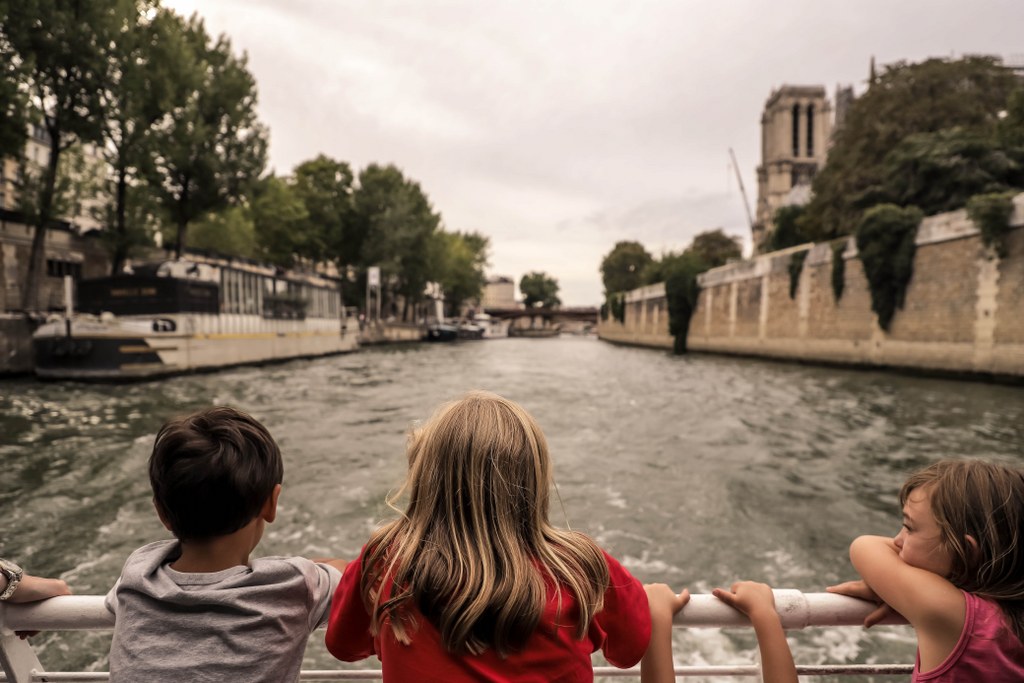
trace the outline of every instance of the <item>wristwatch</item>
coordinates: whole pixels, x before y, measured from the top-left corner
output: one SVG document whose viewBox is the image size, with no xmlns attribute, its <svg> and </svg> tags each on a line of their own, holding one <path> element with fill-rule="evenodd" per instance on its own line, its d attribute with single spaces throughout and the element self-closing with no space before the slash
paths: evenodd
<svg viewBox="0 0 1024 683">
<path fill-rule="evenodd" d="M 13 562 L 0 558 L 0 572 L 7 580 L 7 587 L 0 595 L 0 601 L 6 601 L 14 594 L 23 576 L 23 570 L 20 566 Z"/>
</svg>

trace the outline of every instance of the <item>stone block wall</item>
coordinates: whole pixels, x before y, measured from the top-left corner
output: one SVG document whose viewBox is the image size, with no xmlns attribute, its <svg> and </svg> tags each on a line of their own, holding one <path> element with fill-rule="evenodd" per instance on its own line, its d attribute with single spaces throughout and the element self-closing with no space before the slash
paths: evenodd
<svg viewBox="0 0 1024 683">
<path fill-rule="evenodd" d="M 895 367 L 1024 378 L 1024 194 L 1016 196 L 1007 256 L 1001 259 L 984 246 L 977 229 L 962 210 L 925 218 L 918 230 L 913 274 L 903 308 L 897 311 L 888 332 L 881 330 L 870 305 L 870 292 L 852 238 L 841 255 L 846 265 L 842 297 L 836 301 L 832 285 L 833 252 L 830 244 L 807 245 L 768 254 L 712 270 L 700 276 L 701 292 L 691 324 L 688 341 L 689 350 L 728 353 L 882 367 Z M 797 252 L 807 252 L 795 296 L 790 296 L 789 262 Z"/>
<path fill-rule="evenodd" d="M 925 218 L 918 228 L 913 276 L 908 287 L 904 307 L 896 312 L 888 331 L 881 330 L 871 306 L 869 289 L 853 239 L 848 239 L 839 257 L 844 261 L 843 293 L 837 301 L 832 285 L 833 251 L 831 244 L 806 245 L 763 255 L 709 271 L 700 276 L 701 291 L 691 322 L 687 343 L 690 350 L 875 367 L 895 367 L 1017 379 L 1024 379 L 1024 196 L 1017 195 L 1005 257 L 999 258 L 983 244 L 979 232 L 963 210 Z M 625 323 L 603 319 L 597 328 L 600 337 L 609 341 L 663 348 L 672 348 L 663 283 L 626 293 Z M 789 266 L 794 254 L 807 252 L 795 292 L 791 297 Z"/>
</svg>

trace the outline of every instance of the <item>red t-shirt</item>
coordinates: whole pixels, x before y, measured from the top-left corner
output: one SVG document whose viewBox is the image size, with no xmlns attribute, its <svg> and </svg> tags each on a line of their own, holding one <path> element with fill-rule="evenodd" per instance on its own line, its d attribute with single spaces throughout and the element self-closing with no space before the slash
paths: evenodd
<svg viewBox="0 0 1024 683">
<path fill-rule="evenodd" d="M 503 659 L 491 648 L 478 655 L 453 655 L 445 649 L 438 629 L 412 606 L 417 625 L 411 636 L 411 644 L 405 645 L 396 640 L 387 619 L 376 637 L 370 634 L 370 616 L 365 608 L 359 589 L 363 556 L 361 552 L 359 558 L 349 564 L 334 595 L 326 637 L 327 649 L 342 661 L 356 661 L 376 654 L 382 663 L 384 680 L 428 682 L 481 681 L 532 683 L 572 683 L 593 681 L 591 653 L 600 649 L 611 664 L 624 668 L 634 666 L 646 652 L 651 632 L 651 621 L 647 597 L 642 585 L 610 555 L 604 553 L 611 581 L 604 597 L 604 607 L 595 617 L 582 641 L 575 638 L 575 625 L 578 613 L 572 594 L 562 587 L 562 614 L 556 627 L 557 596 L 550 592 L 540 623 L 522 650 Z M 383 587 L 388 596 L 391 586 Z"/>
</svg>

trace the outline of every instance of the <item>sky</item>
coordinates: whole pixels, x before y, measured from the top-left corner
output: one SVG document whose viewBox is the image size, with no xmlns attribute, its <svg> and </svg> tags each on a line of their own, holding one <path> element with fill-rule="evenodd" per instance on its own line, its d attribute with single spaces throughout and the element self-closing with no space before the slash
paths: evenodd
<svg viewBox="0 0 1024 683">
<path fill-rule="evenodd" d="M 211 34 L 227 34 L 235 51 L 245 51 L 258 86 L 260 118 L 270 129 L 269 167 L 281 176 L 320 153 L 347 162 L 357 171 L 372 163 L 394 164 L 424 189 L 447 230 L 480 232 L 491 240 L 488 274 L 520 278 L 529 271 L 542 271 L 558 280 L 563 305 L 596 306 L 602 299 L 600 260 L 621 240 L 636 240 L 654 255 L 685 248 L 697 233 L 718 227 L 742 239 L 749 253 L 750 227 L 728 149 L 734 149 L 752 211 L 756 201 L 756 167 L 760 161 L 760 117 L 766 98 L 780 85 L 824 85 L 831 99 L 838 84 L 863 91 L 872 56 L 878 64 L 981 53 L 1024 63 L 1024 0 L 720 0 L 716 2 L 679 0 L 164 0 L 163 4 L 187 16 L 198 10 Z"/>
</svg>

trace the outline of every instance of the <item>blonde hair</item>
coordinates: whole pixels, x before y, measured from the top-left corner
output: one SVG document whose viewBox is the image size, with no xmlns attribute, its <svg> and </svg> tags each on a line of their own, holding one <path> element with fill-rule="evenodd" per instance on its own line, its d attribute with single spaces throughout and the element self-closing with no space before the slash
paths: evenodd
<svg viewBox="0 0 1024 683">
<path fill-rule="evenodd" d="M 1024 641 L 1024 544 L 1020 541 L 1024 528 L 1024 470 L 1000 464 L 978 460 L 941 460 L 912 475 L 900 490 L 900 504 L 905 504 L 912 491 L 919 488 L 928 490 L 931 511 L 941 529 L 941 541 L 952 557 L 952 569 L 949 580 L 959 588 L 992 600 L 999 604 L 1011 628 L 1018 638 Z M 976 546 L 967 541 L 967 535 L 974 539 Z"/>
<path fill-rule="evenodd" d="M 595 614 L 603 608 L 603 597 L 609 582 L 608 568 L 601 550 L 586 535 L 554 528 L 548 521 L 549 490 L 553 482 L 547 445 L 543 433 L 530 415 L 517 404 L 492 393 L 478 391 L 440 407 L 430 420 L 411 435 L 408 446 L 409 468 L 406 482 L 388 503 L 408 492 L 408 505 L 402 516 L 374 533 L 366 546 L 360 589 L 371 616 L 371 630 L 376 636 L 387 619 L 397 640 L 407 644 L 416 625 L 409 611 L 413 605 L 437 628 L 449 653 L 476 655 L 492 647 L 502 656 L 522 648 L 539 623 L 550 591 L 557 591 L 559 620 L 563 615 L 559 585 L 574 598 L 578 614 L 574 635 L 582 640 Z M 392 581 L 392 594 L 384 600 L 381 584 Z"/>
</svg>

